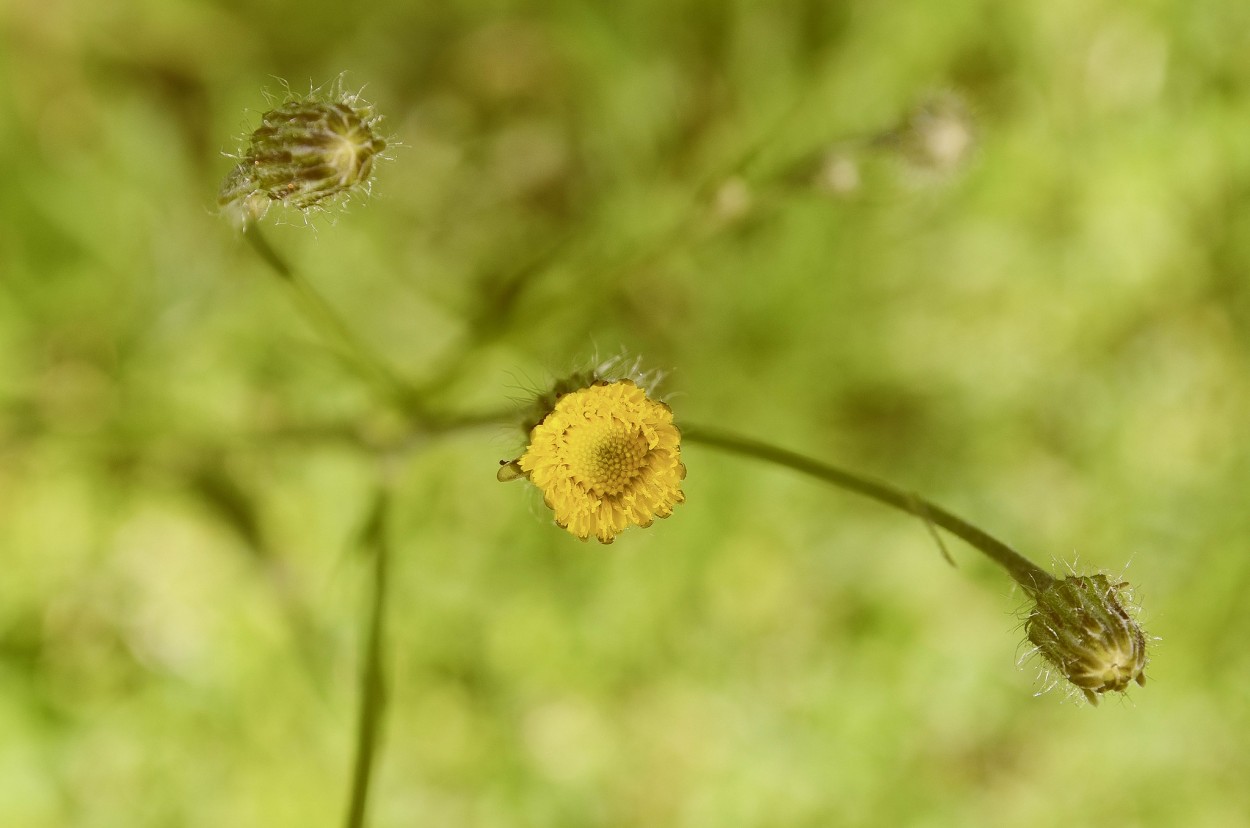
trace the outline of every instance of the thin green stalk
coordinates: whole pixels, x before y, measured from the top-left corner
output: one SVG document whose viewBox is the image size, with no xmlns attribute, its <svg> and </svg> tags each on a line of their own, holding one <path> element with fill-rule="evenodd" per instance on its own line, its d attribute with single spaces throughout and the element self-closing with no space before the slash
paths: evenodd
<svg viewBox="0 0 1250 828">
<path fill-rule="evenodd" d="M 773 124 L 730 161 L 704 177 L 693 188 L 686 205 L 674 222 L 616 261 L 584 263 L 583 270 L 596 273 L 599 284 L 610 285 L 628 274 L 649 266 L 698 241 L 700 224 L 707 219 L 709 205 L 718 188 L 733 177 L 747 171 L 797 114 L 803 111 L 807 96 L 802 94 L 777 118 Z M 494 291 L 483 295 L 494 299 L 494 304 L 480 308 L 470 322 L 471 335 L 464 346 L 444 361 L 443 366 L 421 387 L 426 396 L 445 389 L 461 373 L 466 362 L 475 355 L 484 351 L 508 332 L 525 293 L 547 273 L 551 266 L 574 247 L 578 234 L 574 232 L 566 235 L 504 276 Z"/>
<path fill-rule="evenodd" d="M 360 680 L 360 703 L 352 778 L 346 822 L 347 828 L 364 828 L 368 801 L 376 759 L 386 698 L 384 652 L 389 556 L 388 522 L 390 507 L 390 494 L 385 484 L 379 489 L 370 517 L 365 526 L 362 539 L 366 549 L 372 552 L 372 592 L 365 634 L 363 661 Z"/>
<path fill-rule="evenodd" d="M 258 226 L 250 224 L 243 233 L 253 249 L 285 286 L 291 291 L 296 307 L 323 339 L 336 343 L 350 358 L 359 372 L 373 383 L 408 415 L 420 421 L 425 418 L 424 408 L 415 392 L 388 363 L 362 340 L 324 297 L 294 268 L 271 245 Z"/>
<path fill-rule="evenodd" d="M 963 540 L 1001 566 L 1026 590 L 1035 594 L 1054 582 L 1053 578 L 1000 540 L 927 500 L 886 483 L 839 468 L 775 446 L 716 429 L 682 424 L 683 442 L 697 443 L 738 455 L 750 457 L 786 467 L 916 516 L 940 527 Z"/>
</svg>

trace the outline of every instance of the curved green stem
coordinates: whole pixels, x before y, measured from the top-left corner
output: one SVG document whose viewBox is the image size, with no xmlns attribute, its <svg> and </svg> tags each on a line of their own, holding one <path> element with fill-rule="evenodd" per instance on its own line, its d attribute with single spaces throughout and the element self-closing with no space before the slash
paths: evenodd
<svg viewBox="0 0 1250 828">
<path fill-rule="evenodd" d="M 857 474 L 772 445 L 716 429 L 693 425 L 681 425 L 683 441 L 705 445 L 709 447 L 786 467 L 916 516 L 940 527 L 963 540 L 1001 566 L 1026 590 L 1037 592 L 1053 582 L 1053 578 L 1000 540 L 927 500 L 881 481 Z"/>
</svg>

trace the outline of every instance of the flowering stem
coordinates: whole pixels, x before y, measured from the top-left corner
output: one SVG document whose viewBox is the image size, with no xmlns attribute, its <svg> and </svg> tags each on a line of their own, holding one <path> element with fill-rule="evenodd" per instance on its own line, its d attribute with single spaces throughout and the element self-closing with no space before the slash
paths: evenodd
<svg viewBox="0 0 1250 828">
<path fill-rule="evenodd" d="M 363 540 L 373 557 L 373 589 L 364 643 L 365 649 L 360 682 L 361 699 L 357 729 L 357 738 L 346 824 L 347 828 L 361 828 L 364 824 L 385 701 L 384 641 L 388 572 L 389 544 L 387 534 L 390 503 L 389 491 L 384 485 L 377 493 L 374 505 L 363 533 Z"/>
<path fill-rule="evenodd" d="M 1001 566 L 1025 589 L 1035 594 L 1054 582 L 1053 578 L 1007 545 L 982 530 L 923 498 L 883 482 L 848 471 L 775 446 L 715 429 L 682 424 L 682 439 L 731 453 L 754 458 L 786 467 L 916 516 L 940 527 L 963 540 Z"/>
<path fill-rule="evenodd" d="M 404 412 L 418 420 L 425 420 L 425 412 L 417 396 L 409 386 L 387 362 L 366 345 L 335 310 L 332 305 L 279 254 L 255 225 L 250 225 L 244 229 L 244 235 L 254 250 L 285 286 L 291 291 L 298 309 L 323 338 L 336 342 L 350 354 L 358 370 L 395 401 Z"/>
</svg>

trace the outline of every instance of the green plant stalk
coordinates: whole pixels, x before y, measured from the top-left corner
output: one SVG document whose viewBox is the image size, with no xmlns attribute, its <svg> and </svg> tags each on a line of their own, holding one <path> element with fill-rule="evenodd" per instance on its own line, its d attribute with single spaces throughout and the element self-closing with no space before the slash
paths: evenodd
<svg viewBox="0 0 1250 828">
<path fill-rule="evenodd" d="M 347 828 L 364 828 L 369 794 L 374 769 L 386 699 L 384 654 L 385 624 L 390 548 L 387 532 L 390 507 L 390 494 L 384 483 L 379 489 L 369 518 L 362 534 L 363 545 L 372 555 L 372 590 L 364 642 L 364 657 L 360 680 L 360 701 L 355 752 L 346 821 Z"/>
<path fill-rule="evenodd" d="M 937 526 L 960 538 L 1005 569 L 1018 584 L 1035 595 L 1054 583 L 1055 579 L 1004 543 L 975 526 L 925 499 L 884 482 L 848 471 L 772 445 L 716 429 L 683 424 L 681 428 L 683 442 L 701 444 L 719 450 L 783 466 L 908 513 Z"/>
<path fill-rule="evenodd" d="M 276 251 L 257 226 L 253 224 L 244 229 L 244 236 L 261 259 L 290 291 L 298 310 L 323 339 L 337 344 L 350 358 L 358 372 L 370 381 L 408 416 L 419 422 L 425 422 L 427 413 L 417 394 L 386 361 L 357 336 L 347 322 L 334 310 L 333 306 Z"/>
<path fill-rule="evenodd" d="M 747 171 L 763 152 L 795 117 L 803 112 L 808 97 L 800 95 L 772 125 L 732 159 L 694 185 L 687 203 L 674 222 L 617 261 L 586 263 L 585 268 L 598 274 L 600 284 L 613 284 L 623 276 L 649 266 L 696 242 L 699 237 L 698 228 L 707 217 L 709 204 L 719 187 L 732 178 Z M 498 304 L 479 308 L 470 321 L 471 336 L 468 343 L 450 356 L 421 390 L 428 396 L 444 389 L 462 372 L 466 362 L 505 335 L 515 321 L 516 313 L 524 293 L 536 283 L 560 257 L 574 247 L 578 235 L 573 233 L 563 237 L 533 258 L 506 274 L 494 294 Z"/>
</svg>

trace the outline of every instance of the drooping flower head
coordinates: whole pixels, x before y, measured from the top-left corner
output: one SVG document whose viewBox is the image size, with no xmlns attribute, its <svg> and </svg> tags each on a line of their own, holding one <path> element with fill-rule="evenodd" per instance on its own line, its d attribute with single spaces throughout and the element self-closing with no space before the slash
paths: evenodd
<svg viewBox="0 0 1250 828">
<path fill-rule="evenodd" d="M 500 481 L 526 477 L 543 492 L 546 505 L 553 510 L 557 524 L 582 540 L 593 536 L 606 545 L 630 525 L 649 526 L 655 518 L 668 517 L 685 498 L 680 486 L 686 472 L 680 456 L 680 434 L 669 406 L 653 399 L 634 379 L 591 378 L 588 384 L 556 392 L 552 408 L 530 429 L 528 449 L 518 459 L 504 462 L 498 474 Z"/>
<path fill-rule="evenodd" d="M 344 198 L 354 191 L 367 190 L 375 158 L 386 148 L 386 142 L 375 130 L 381 117 L 356 94 L 344 92 L 337 83 L 328 97 L 315 92 L 305 97 L 292 97 L 263 115 L 261 126 L 251 133 L 235 167 L 228 173 L 218 196 L 219 205 L 241 226 L 262 218 L 274 201 L 303 212 L 323 206 L 328 200 Z"/>
<path fill-rule="evenodd" d="M 1124 691 L 1132 681 L 1144 686 L 1147 661 L 1147 639 L 1142 629 L 1121 601 L 1121 594 L 1128 585 L 1114 582 L 1104 574 L 1090 576 L 1073 576 L 1055 581 L 1033 595 L 1036 603 L 1025 624 L 1026 634 L 1045 661 L 1055 668 L 1093 704 L 1097 704 L 1099 694 L 1114 691 Z"/>
</svg>

